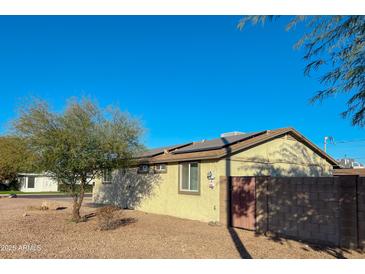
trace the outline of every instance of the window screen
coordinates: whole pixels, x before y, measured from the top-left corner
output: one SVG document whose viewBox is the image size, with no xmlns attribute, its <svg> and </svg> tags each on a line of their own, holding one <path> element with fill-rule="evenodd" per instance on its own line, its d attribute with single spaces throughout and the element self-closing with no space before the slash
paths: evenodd
<svg viewBox="0 0 365 274">
<path fill-rule="evenodd" d="M 33 176 L 29 176 L 28 179 L 28 188 L 34 188 L 35 186 L 35 177 Z"/>
<path fill-rule="evenodd" d="M 180 166 L 180 190 L 184 191 L 199 192 L 199 164 L 195 162 L 191 163 L 182 163 Z"/>
</svg>

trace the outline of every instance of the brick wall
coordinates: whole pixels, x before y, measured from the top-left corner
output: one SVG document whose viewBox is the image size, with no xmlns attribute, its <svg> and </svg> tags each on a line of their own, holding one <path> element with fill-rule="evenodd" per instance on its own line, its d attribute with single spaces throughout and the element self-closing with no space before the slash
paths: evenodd
<svg viewBox="0 0 365 274">
<path fill-rule="evenodd" d="M 271 178 L 257 180 L 256 186 L 257 200 L 256 207 L 257 225 L 257 229 L 262 232 L 270 231 L 276 234 L 297 238 L 314 242 L 338 245 L 340 240 L 339 235 L 339 213 L 338 198 L 339 194 L 338 189 L 339 179 L 331 177 L 322 177 L 314 178 L 310 177 L 302 178 L 293 177 L 277 178 Z"/>
<path fill-rule="evenodd" d="M 261 233 L 270 232 L 279 235 L 308 241 L 317 243 L 333 245 L 349 248 L 365 248 L 365 177 L 349 176 L 336 176 L 334 177 L 256 177 L 256 231 Z"/>
</svg>

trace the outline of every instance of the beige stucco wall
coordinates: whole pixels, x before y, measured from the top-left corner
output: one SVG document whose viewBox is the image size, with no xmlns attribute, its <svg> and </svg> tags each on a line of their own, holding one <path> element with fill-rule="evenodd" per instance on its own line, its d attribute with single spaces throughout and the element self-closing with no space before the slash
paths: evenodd
<svg viewBox="0 0 365 274">
<path fill-rule="evenodd" d="M 205 221 L 206 222 L 219 220 L 219 190 L 217 186 L 213 188 L 209 188 L 209 181 L 207 178 L 208 171 L 212 171 L 215 175 L 219 173 L 218 165 L 218 161 L 199 161 L 200 175 L 200 195 L 183 194 L 179 193 L 179 163 L 169 163 L 167 166 L 167 173 L 148 176 L 154 176 L 153 188 L 148 198 L 144 198 L 136 207 L 136 209 L 152 213 L 169 215 L 182 218 Z M 100 179 L 97 179 L 93 190 L 93 201 L 99 203 L 114 203 L 116 199 L 119 206 L 125 206 L 126 203 L 118 195 L 113 184 L 118 183 L 108 184 L 102 184 Z M 133 176 L 142 178 L 148 175 L 137 174 L 136 169 Z M 121 192 L 125 193 L 125 186 L 121 186 Z M 216 177 L 215 181 L 216 185 L 220 177 Z M 115 199 L 112 198 L 114 195 Z"/>
<path fill-rule="evenodd" d="M 161 183 L 156 188 L 155 196 L 152 197 L 143 201 L 139 209 L 147 212 L 170 215 L 182 218 L 205 221 L 207 222 L 219 220 L 219 191 L 217 187 L 213 188 L 214 189 L 209 188 L 209 181 L 207 178 L 208 171 L 212 171 L 216 175 L 218 171 L 218 166 L 217 161 L 205 161 L 200 163 L 200 195 L 181 194 L 178 190 L 179 186 L 179 165 L 176 163 L 168 164 L 168 172 L 165 174 L 161 174 Z"/>
<path fill-rule="evenodd" d="M 227 169 L 227 176 L 255 176 L 260 175 L 283 176 L 332 176 L 332 165 L 304 144 L 290 137 L 284 137 L 282 138 L 278 138 L 258 146 L 237 153 L 228 158 L 222 159 L 219 164 L 222 169 L 222 175 L 224 175 Z"/>
<path fill-rule="evenodd" d="M 326 176 L 331 175 L 332 166 L 325 160 L 300 142 L 286 138 L 279 138 L 247 150 L 236 153 L 230 157 L 215 161 L 200 161 L 200 195 L 188 195 L 179 193 L 178 189 L 179 185 L 179 163 L 169 163 L 167 166 L 167 173 L 159 175 L 158 182 L 156 182 L 150 196 L 142 200 L 137 209 L 152 213 L 169 215 L 177 217 L 208 222 L 211 221 L 219 221 L 219 176 L 251 176 L 260 175 L 283 176 Z M 96 193 L 99 198 L 100 194 L 106 186 L 97 181 L 94 188 L 94 198 Z M 211 170 L 215 177 L 213 190 L 209 186 L 209 181 L 206 174 Z"/>
</svg>

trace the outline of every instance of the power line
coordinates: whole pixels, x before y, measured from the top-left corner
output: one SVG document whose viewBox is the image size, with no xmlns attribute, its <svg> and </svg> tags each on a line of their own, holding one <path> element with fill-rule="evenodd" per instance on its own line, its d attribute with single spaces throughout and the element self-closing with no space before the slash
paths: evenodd
<svg viewBox="0 0 365 274">
<path fill-rule="evenodd" d="M 334 144 L 349 143 L 361 142 L 365 142 L 365 139 L 360 139 L 356 140 L 348 140 L 334 141 Z"/>
<path fill-rule="evenodd" d="M 347 144 L 345 145 L 337 145 L 339 146 L 333 145 L 332 144 L 331 149 L 335 150 L 339 151 L 338 150 L 342 151 L 349 150 L 356 150 L 365 148 L 365 144 L 355 144 L 349 145 L 351 144 Z"/>
</svg>

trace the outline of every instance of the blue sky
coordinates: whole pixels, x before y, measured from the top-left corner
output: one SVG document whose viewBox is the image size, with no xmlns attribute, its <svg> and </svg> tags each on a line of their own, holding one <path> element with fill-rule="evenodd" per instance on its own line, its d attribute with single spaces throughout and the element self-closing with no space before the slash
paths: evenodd
<svg viewBox="0 0 365 274">
<path fill-rule="evenodd" d="M 62 110 L 68 97 L 76 96 L 91 96 L 103 106 L 115 103 L 122 109 L 141 119 L 143 125 L 147 130 L 142 140 L 147 146 L 154 147 L 194 140 L 214 138 L 223 132 L 238 130 L 245 132 L 293 126 L 318 145 L 323 148 L 323 136 L 333 136 L 337 141 L 364 139 L 364 129 L 352 127 L 349 120 L 342 119 L 339 113 L 345 109 L 345 96 L 338 96 L 318 105 L 309 105 L 308 100 L 320 87 L 315 76 L 309 78 L 303 76 L 304 63 L 301 51 L 293 50 L 292 45 L 305 31 L 300 27 L 294 32 L 285 32 L 284 28 L 288 18 L 263 26 L 249 27 L 242 31 L 235 29 L 240 16 L 129 16 L 109 17 L 105 16 L 77 17 L 65 16 L 19 17 L 1 16 L 0 21 L 0 92 L 1 96 L 0 131 L 6 134 L 8 121 L 16 116 L 16 107 L 23 98 L 31 95 L 46 99 L 58 111 Z M 365 162 L 365 142 L 329 145 L 328 151 L 333 157 L 351 156 Z"/>
</svg>

